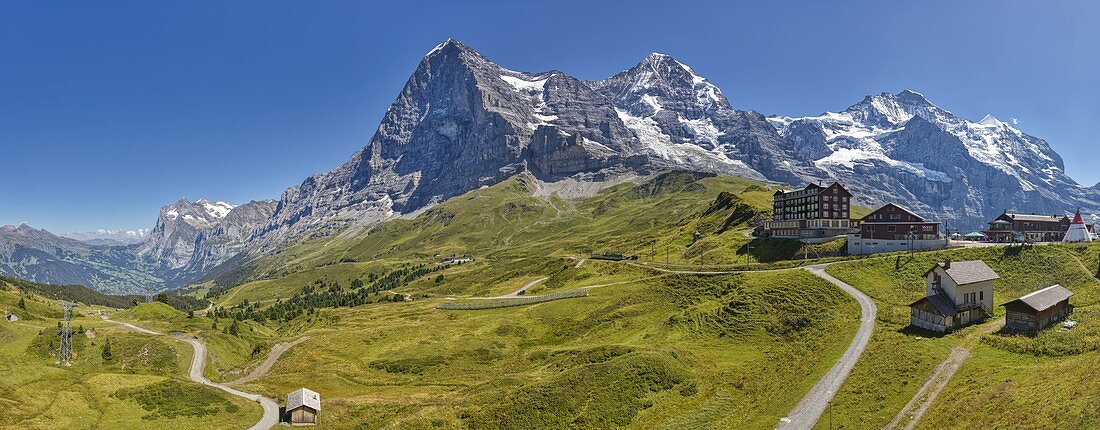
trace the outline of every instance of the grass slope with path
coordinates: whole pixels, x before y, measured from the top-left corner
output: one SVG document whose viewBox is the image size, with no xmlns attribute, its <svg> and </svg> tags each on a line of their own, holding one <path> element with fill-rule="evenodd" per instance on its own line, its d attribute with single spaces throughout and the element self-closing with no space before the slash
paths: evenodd
<svg viewBox="0 0 1100 430">
<path fill-rule="evenodd" d="M 602 428 L 626 426 L 637 428 L 753 428 L 773 426 L 833 364 L 850 341 L 858 323 L 859 308 L 852 299 L 826 282 L 801 271 L 707 277 L 680 275 L 654 277 L 643 269 L 602 262 L 590 262 L 576 270 L 630 272 L 640 280 L 592 290 L 590 296 L 523 307 L 469 312 L 450 312 L 433 309 L 438 299 L 340 309 L 338 323 L 310 333 L 311 339 L 285 353 L 265 376 L 243 386 L 266 393 L 285 393 L 304 384 L 324 394 L 326 411 L 322 426 L 343 427 L 458 428 Z M 600 283 L 599 276 L 588 276 L 584 282 Z"/>
<path fill-rule="evenodd" d="M 911 261 L 894 257 L 865 259 L 831 265 L 827 271 L 872 296 L 880 307 L 879 324 L 863 357 L 833 402 L 835 428 L 879 429 L 891 422 L 955 348 L 970 345 L 971 353 L 933 402 L 915 428 L 1041 428 L 1048 426 L 1085 429 L 1094 425 L 1096 414 L 1092 410 L 1100 384 L 1085 380 L 1100 357 L 1100 320 L 1097 316 L 1100 286 L 1095 269 L 1087 270 L 1100 252 L 1100 244 L 1088 245 L 1052 245 L 1028 247 L 997 247 L 917 253 Z M 1048 330 L 1035 337 L 983 334 L 976 325 L 944 336 L 908 331 L 908 304 L 924 295 L 924 272 L 947 256 L 956 261 L 982 259 L 1003 277 L 995 283 L 994 303 L 998 305 L 1035 290 L 1059 283 L 1074 292 L 1075 318 L 1080 326 L 1071 331 Z M 1003 317 L 1003 308 L 995 307 L 995 317 Z M 816 428 L 827 428 L 821 421 Z M 976 345 L 966 339 L 978 339 Z"/>
<path fill-rule="evenodd" d="M 55 366 L 59 341 L 57 323 L 61 316 L 60 308 L 54 301 L 30 293 L 22 294 L 14 287 L 0 283 L 0 309 L 9 310 L 20 316 L 20 321 L 13 323 L 0 321 L 0 428 L 41 429 L 76 428 L 114 428 L 153 429 L 179 427 L 206 428 L 246 428 L 260 418 L 260 409 L 253 403 L 185 380 L 192 353 L 187 345 L 161 337 L 152 337 L 127 330 L 100 319 L 98 312 L 110 310 L 97 306 L 79 306 L 74 313 L 73 366 Z M 109 339 L 112 354 L 110 360 L 103 357 L 102 348 Z M 19 307 L 19 298 L 23 298 L 25 309 Z"/>
</svg>

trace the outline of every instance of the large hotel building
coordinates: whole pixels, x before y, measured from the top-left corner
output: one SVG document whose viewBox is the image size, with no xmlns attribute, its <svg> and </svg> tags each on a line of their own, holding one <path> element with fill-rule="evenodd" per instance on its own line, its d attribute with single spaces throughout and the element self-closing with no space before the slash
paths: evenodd
<svg viewBox="0 0 1100 430">
<path fill-rule="evenodd" d="M 850 209 L 852 194 L 839 183 L 834 183 L 826 187 L 811 183 L 803 189 L 790 191 L 780 190 L 773 195 L 773 220 L 764 224 L 765 235 L 778 238 L 823 239 L 846 235 L 851 224 L 850 219 Z"/>
</svg>

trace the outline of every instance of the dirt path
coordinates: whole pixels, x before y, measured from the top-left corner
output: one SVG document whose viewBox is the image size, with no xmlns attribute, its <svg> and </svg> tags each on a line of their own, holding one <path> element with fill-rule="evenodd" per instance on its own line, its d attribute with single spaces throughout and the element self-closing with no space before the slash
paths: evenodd
<svg viewBox="0 0 1100 430">
<path fill-rule="evenodd" d="M 290 342 L 284 342 L 276 344 L 269 353 L 266 359 L 249 374 L 243 377 L 233 381 L 225 383 L 225 385 L 237 385 L 246 383 L 264 376 L 284 353 L 291 348 L 309 339 L 309 336 L 304 336 Z"/>
<path fill-rule="evenodd" d="M 578 269 L 582 267 L 582 265 L 588 260 L 584 258 L 581 258 L 574 267 L 574 268 Z"/>
<path fill-rule="evenodd" d="M 274 400 L 260 395 L 243 392 L 222 384 L 212 382 L 203 375 L 205 370 L 207 353 L 206 346 L 199 339 L 173 336 L 174 339 L 186 342 L 192 345 L 194 353 L 189 372 L 189 379 L 198 383 L 216 388 L 235 396 L 259 403 L 263 409 L 263 414 L 260 420 L 248 430 L 269 430 L 278 424 L 279 406 Z M 128 323 L 112 321 L 119 326 L 145 334 L 158 336 L 163 334 Z M 105 314 L 103 320 L 111 321 Z"/>
<path fill-rule="evenodd" d="M 905 422 L 904 430 L 910 430 L 914 428 L 952 378 L 957 371 L 971 355 L 971 347 L 983 335 L 995 331 L 1004 325 L 1005 321 L 1001 318 L 997 320 L 987 323 L 964 340 L 964 345 L 955 347 L 944 361 L 940 363 L 914 396 L 883 430 L 894 430 Z"/>
<path fill-rule="evenodd" d="M 874 330 L 877 308 L 872 299 L 857 289 L 826 273 L 825 269 L 828 264 L 805 267 L 809 272 L 835 285 L 857 300 L 861 308 L 860 326 L 848 348 L 834 365 L 811 389 L 787 416 L 781 419 L 777 428 L 782 429 L 810 429 L 814 426 L 848 376 L 866 347 Z"/>
</svg>

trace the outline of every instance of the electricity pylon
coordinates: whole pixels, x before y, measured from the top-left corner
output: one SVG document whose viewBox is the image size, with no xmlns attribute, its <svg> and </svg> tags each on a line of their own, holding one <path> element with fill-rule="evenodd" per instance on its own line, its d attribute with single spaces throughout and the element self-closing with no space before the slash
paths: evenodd
<svg viewBox="0 0 1100 430">
<path fill-rule="evenodd" d="M 61 305 L 64 310 L 64 319 L 61 332 L 61 345 L 59 353 L 59 359 L 56 364 L 70 366 L 72 363 L 72 328 L 71 323 L 72 311 L 77 305 L 73 303 L 62 302 Z"/>
</svg>

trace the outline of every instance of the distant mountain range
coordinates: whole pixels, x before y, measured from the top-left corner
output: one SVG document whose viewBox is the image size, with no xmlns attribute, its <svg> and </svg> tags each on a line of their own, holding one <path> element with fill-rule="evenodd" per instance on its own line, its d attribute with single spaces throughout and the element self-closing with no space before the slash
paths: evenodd
<svg viewBox="0 0 1100 430">
<path fill-rule="evenodd" d="M 149 235 L 150 229 L 122 230 L 100 229 L 93 231 L 64 233 L 60 234 L 61 236 L 77 240 L 94 245 L 103 245 L 120 246 L 141 243 Z"/>
<path fill-rule="evenodd" d="M 895 202 L 956 228 L 976 229 L 1003 210 L 1044 213 L 1068 213 L 1080 207 L 1095 213 L 1100 209 L 1100 185 L 1086 188 L 1065 175 L 1063 159 L 1045 142 L 989 115 L 977 122 L 956 116 L 911 90 L 869 96 L 842 111 L 802 118 L 764 115 L 732 106 L 723 91 L 693 69 L 665 54 L 650 54 L 637 65 L 601 81 L 584 81 L 557 70 L 534 73 L 505 69 L 453 38 L 431 49 L 416 68 L 367 145 L 334 170 L 314 175 L 284 192 L 278 202 L 264 201 L 235 206 L 218 202 L 182 200 L 162 209 L 156 225 L 139 245 L 98 247 L 73 240 L 66 245 L 118 254 L 124 271 L 136 271 L 159 280 L 156 289 L 199 280 L 220 264 L 235 264 L 307 238 L 362 231 L 385 220 L 409 216 L 446 199 L 528 172 L 545 188 L 567 197 L 593 194 L 605 186 L 646 177 L 669 168 L 721 173 L 792 185 L 840 180 L 854 192 L 859 203 L 869 206 Z M 75 261 L 73 255 L 93 255 L 91 251 L 55 253 L 45 238 L 38 247 L 12 233 L 25 227 L 12 227 L 0 232 L 0 266 L 5 272 L 40 280 L 56 271 L 35 269 L 39 261 Z M 89 268 L 81 274 L 93 286 L 122 285 Z M 21 254 L 1 251 L 18 241 Z"/>
<path fill-rule="evenodd" d="M 162 208 L 155 227 L 146 233 L 143 241 L 130 244 L 100 243 L 103 239 L 78 240 L 60 236 L 25 225 L 0 227 L 0 272 L 28 280 L 53 284 L 81 284 L 112 293 L 143 293 L 181 286 L 201 279 L 209 270 L 230 259 L 245 248 L 256 229 L 269 221 L 275 209 L 275 201 L 254 201 L 239 206 L 204 200 L 193 202 L 183 199 Z"/>
</svg>

